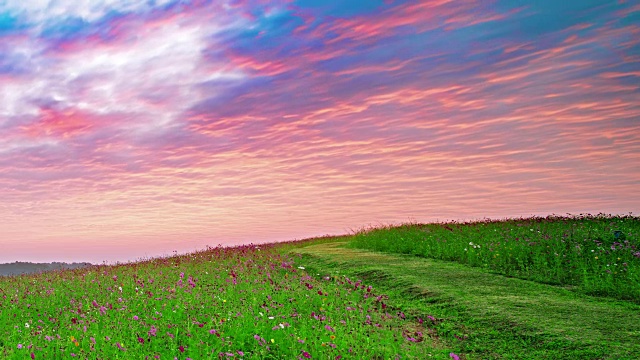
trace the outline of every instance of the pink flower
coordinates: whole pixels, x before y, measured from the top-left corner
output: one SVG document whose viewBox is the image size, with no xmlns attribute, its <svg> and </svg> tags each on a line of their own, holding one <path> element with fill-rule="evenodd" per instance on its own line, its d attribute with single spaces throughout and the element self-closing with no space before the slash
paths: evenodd
<svg viewBox="0 0 640 360">
<path fill-rule="evenodd" d="M 157 328 L 156 330 L 155 326 L 151 326 L 150 330 L 148 332 L 149 336 L 156 336 L 157 332 Z"/>
<path fill-rule="evenodd" d="M 449 356 L 454 360 L 460 360 L 459 356 L 454 353 L 450 353 Z"/>
<path fill-rule="evenodd" d="M 302 351 L 302 356 L 306 358 L 311 358 L 311 357 L 310 353 L 306 352 L 307 351 Z"/>
<path fill-rule="evenodd" d="M 135 321 L 139 320 L 139 317 L 136 315 L 134 315 L 133 318 L 133 320 L 137 320 Z"/>
<path fill-rule="evenodd" d="M 182 346 L 179 346 L 179 350 L 182 354 L 185 350 L 184 346 L 180 345 Z"/>
</svg>

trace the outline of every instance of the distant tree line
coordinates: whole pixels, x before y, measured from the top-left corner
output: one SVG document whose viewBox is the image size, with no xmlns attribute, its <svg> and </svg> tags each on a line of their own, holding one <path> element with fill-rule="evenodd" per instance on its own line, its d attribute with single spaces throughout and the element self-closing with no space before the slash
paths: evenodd
<svg viewBox="0 0 640 360">
<path fill-rule="evenodd" d="M 66 263 L 62 262 L 42 263 L 20 262 L 13 262 L 15 263 L 0 264 L 0 276 L 6 276 L 36 273 L 55 270 L 66 269 L 73 269 L 87 267 L 93 265 L 90 263 Z"/>
</svg>

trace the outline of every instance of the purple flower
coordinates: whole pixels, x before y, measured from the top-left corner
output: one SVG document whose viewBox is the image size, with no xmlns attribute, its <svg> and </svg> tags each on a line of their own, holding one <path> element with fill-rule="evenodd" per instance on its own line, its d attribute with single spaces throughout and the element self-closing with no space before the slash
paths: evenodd
<svg viewBox="0 0 640 360">
<path fill-rule="evenodd" d="M 18 349 L 22 349 L 23 347 L 23 345 L 22 344 L 18 344 L 17 347 Z"/>
<path fill-rule="evenodd" d="M 135 321 L 139 320 L 139 317 L 136 315 L 134 315 L 133 318 L 133 320 L 137 320 Z"/>
<path fill-rule="evenodd" d="M 151 326 L 150 330 L 148 332 L 149 336 L 156 336 L 157 332 L 157 328 L 156 330 L 155 326 Z"/>
<path fill-rule="evenodd" d="M 335 331 L 331 326 L 327 325 L 325 325 L 325 329 L 331 332 L 334 332 Z"/>
<path fill-rule="evenodd" d="M 142 337 L 138 337 L 138 339 L 137 339 L 139 343 L 144 344 L 144 339 Z"/>
<path fill-rule="evenodd" d="M 307 351 L 302 351 L 302 356 L 306 358 L 311 358 L 311 357 L 310 353 L 306 352 Z"/>
<path fill-rule="evenodd" d="M 449 354 L 450 357 L 454 360 L 460 360 L 459 356 L 452 352 L 452 353 Z"/>
</svg>

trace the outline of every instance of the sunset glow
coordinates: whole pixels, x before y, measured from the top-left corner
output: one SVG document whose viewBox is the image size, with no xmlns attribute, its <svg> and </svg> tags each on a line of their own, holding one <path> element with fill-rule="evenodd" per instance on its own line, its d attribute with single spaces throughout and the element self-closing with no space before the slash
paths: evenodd
<svg viewBox="0 0 640 360">
<path fill-rule="evenodd" d="M 635 1 L 537 1 L 249 0 L 193 1 L 163 0 L 50 0 L 40 1 L 8 0 L 0 4 L 0 261 L 123 261 L 195 250 L 210 246 L 290 240 L 327 234 L 342 234 L 367 226 L 411 221 L 462 220 L 573 213 L 637 214 L 640 209 L 640 25 L 640 7 Z"/>
</svg>

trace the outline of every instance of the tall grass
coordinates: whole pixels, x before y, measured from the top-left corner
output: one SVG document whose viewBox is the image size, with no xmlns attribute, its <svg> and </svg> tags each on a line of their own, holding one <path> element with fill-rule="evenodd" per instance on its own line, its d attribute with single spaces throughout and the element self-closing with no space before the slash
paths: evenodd
<svg viewBox="0 0 640 360">
<path fill-rule="evenodd" d="M 572 286 L 583 293 L 640 301 L 640 218 L 629 215 L 623 216 L 581 214 L 577 216 L 555 216 L 469 222 L 453 222 L 429 224 L 408 224 L 397 227 L 389 227 L 364 230 L 356 234 L 350 246 L 378 251 L 407 254 L 463 263 L 476 267 L 481 267 L 506 275 L 546 283 Z"/>
</svg>

